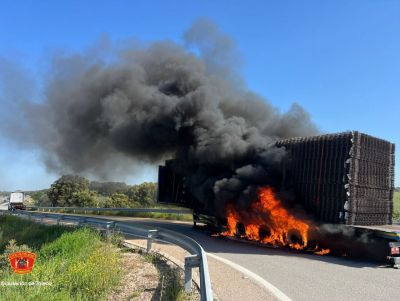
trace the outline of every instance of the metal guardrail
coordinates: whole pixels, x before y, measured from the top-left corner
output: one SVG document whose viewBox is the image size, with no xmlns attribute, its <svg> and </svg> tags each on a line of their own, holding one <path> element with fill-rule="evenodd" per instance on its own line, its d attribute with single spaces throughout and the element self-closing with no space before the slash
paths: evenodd
<svg viewBox="0 0 400 301">
<path fill-rule="evenodd" d="M 129 225 L 116 221 L 99 218 L 81 216 L 67 215 L 52 213 L 47 213 L 23 211 L 16 211 L 0 210 L 0 214 L 5 215 L 15 215 L 27 218 L 31 220 L 40 219 L 41 223 L 46 219 L 54 220 L 59 224 L 65 222 L 73 223 L 79 226 L 86 225 L 104 229 L 108 236 L 113 230 L 118 230 L 124 233 L 136 236 L 147 238 L 147 252 L 151 250 L 153 240 L 165 241 L 181 247 L 190 253 L 191 255 L 185 257 L 185 282 L 184 286 L 186 292 L 190 293 L 192 289 L 192 269 L 198 267 L 200 276 L 200 291 L 201 301 L 209 301 L 213 300 L 213 296 L 206 254 L 202 247 L 194 240 L 180 233 L 160 228 L 155 229 L 140 225 Z M 49 207 L 53 209 L 58 207 Z"/>
<path fill-rule="evenodd" d="M 175 209 L 153 208 L 114 208 L 82 207 L 39 207 L 29 206 L 25 209 L 36 211 L 47 211 L 47 212 L 64 210 L 63 211 L 81 212 L 94 211 L 100 212 L 101 211 L 116 211 L 127 212 L 148 213 L 155 213 L 178 214 L 191 214 L 194 212 L 189 209 Z"/>
</svg>

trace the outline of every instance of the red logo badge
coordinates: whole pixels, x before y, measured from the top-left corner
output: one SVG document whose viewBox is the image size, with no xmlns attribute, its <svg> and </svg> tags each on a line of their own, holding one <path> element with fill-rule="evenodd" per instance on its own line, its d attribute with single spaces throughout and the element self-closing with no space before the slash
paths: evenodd
<svg viewBox="0 0 400 301">
<path fill-rule="evenodd" d="M 29 273 L 32 271 L 36 257 L 36 253 L 26 252 L 14 252 L 16 253 L 12 253 L 8 256 L 13 272 L 19 274 L 24 274 Z"/>
</svg>

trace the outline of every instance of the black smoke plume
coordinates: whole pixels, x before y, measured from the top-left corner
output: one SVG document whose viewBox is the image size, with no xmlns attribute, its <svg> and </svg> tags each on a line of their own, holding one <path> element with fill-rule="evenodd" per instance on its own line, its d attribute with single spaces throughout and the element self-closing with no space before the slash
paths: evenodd
<svg viewBox="0 0 400 301">
<path fill-rule="evenodd" d="M 238 200 L 239 204 L 245 205 L 254 195 L 256 186 L 268 184 L 274 185 L 279 181 L 281 160 L 285 157 L 285 150 L 274 145 L 277 139 L 315 134 L 317 130 L 306 112 L 296 103 L 287 112 L 282 114 L 266 100 L 248 89 L 240 75 L 240 65 L 233 41 L 212 22 L 203 19 L 194 23 L 184 35 L 184 46 L 171 41 L 156 42 L 146 45 L 131 42 L 129 46 L 117 47 L 106 41 L 84 53 L 70 55 L 58 54 L 52 58 L 44 90 L 44 101 L 35 103 L 24 103 L 23 112 L 29 121 L 26 133 L 42 151 L 44 160 L 49 169 L 61 172 L 85 173 L 106 178 L 133 164 L 128 158 L 138 162 L 158 163 L 167 158 L 178 158 L 180 163 L 175 167 L 187 174 L 187 182 L 192 193 L 200 199 L 215 199 L 221 203 L 231 200 Z"/>
</svg>

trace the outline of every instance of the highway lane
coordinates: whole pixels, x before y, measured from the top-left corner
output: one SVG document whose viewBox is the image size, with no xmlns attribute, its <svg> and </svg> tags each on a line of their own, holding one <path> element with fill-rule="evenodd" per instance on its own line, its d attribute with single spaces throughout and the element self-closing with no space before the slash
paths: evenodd
<svg viewBox="0 0 400 301">
<path fill-rule="evenodd" d="M 230 240 L 222 238 L 208 236 L 204 231 L 192 229 L 191 223 L 187 223 L 144 219 L 118 218 L 129 224 L 139 223 L 145 225 L 155 227 L 160 226 L 171 230 L 180 232 L 198 241 L 206 251 L 236 263 L 255 273 L 263 278 L 294 300 L 398 300 L 400 291 L 400 271 L 391 268 L 379 266 L 373 262 L 358 261 L 328 256 L 320 256 L 296 253 L 289 250 L 273 249 Z"/>
</svg>

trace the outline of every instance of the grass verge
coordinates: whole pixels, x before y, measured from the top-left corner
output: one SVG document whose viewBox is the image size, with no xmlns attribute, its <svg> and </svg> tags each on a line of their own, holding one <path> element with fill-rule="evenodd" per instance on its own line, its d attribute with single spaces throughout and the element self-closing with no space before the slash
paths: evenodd
<svg viewBox="0 0 400 301">
<path fill-rule="evenodd" d="M 0 216 L 0 252 L 4 251 L 6 246 L 10 240 L 15 240 L 17 244 L 26 244 L 35 249 L 39 249 L 44 243 L 48 243 L 60 237 L 63 233 L 72 231 L 73 229 L 68 227 L 62 226 L 51 226 L 51 227 L 39 224 L 12 216 Z"/>
<path fill-rule="evenodd" d="M 137 212 L 115 211 L 102 211 L 90 210 L 92 211 L 75 209 L 71 210 L 66 209 L 62 210 L 51 211 L 51 212 L 62 213 L 66 213 L 89 214 L 94 215 L 111 216 L 115 216 L 134 217 L 149 218 L 169 220 L 189 221 L 193 221 L 193 217 L 192 214 L 178 214 L 172 213 L 174 214 L 164 213 L 155 213 Z"/>
<path fill-rule="evenodd" d="M 394 203 L 393 216 L 393 220 L 397 222 L 400 222 L 400 191 L 395 191 L 394 193 L 394 197 L 393 201 Z"/>
<path fill-rule="evenodd" d="M 102 239 L 100 234 L 96 231 L 88 228 L 73 229 L 61 226 L 45 226 L 17 218 L 8 216 L 0 218 L 0 230 L 3 234 L 0 242 L 3 247 L 4 254 L 0 257 L 0 282 L 0 300 L 63 300 L 105 300 L 109 292 L 121 281 L 121 268 L 119 264 L 119 251 L 110 241 Z M 17 251 L 30 250 L 36 253 L 37 257 L 32 273 L 21 275 L 13 273 L 8 263 L 7 254 Z M 51 285 L 30 285 L 8 286 L 3 284 L 12 282 L 23 283 L 32 283 L 43 282 Z"/>
</svg>

